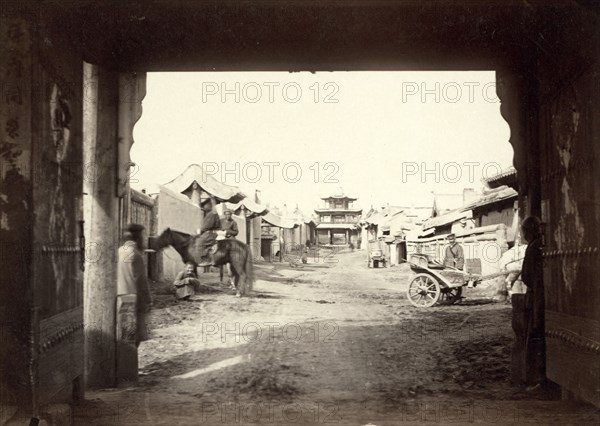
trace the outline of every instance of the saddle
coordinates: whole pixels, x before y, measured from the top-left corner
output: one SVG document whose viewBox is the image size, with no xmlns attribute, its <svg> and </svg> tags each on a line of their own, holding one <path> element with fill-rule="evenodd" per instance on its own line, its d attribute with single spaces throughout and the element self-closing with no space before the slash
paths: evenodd
<svg viewBox="0 0 600 426">
<path fill-rule="evenodd" d="M 216 235 L 215 241 L 210 247 L 208 250 L 209 255 L 213 255 L 217 250 L 218 244 L 219 241 L 227 239 L 225 235 L 226 235 L 226 231 L 219 230 L 214 232 L 218 235 Z"/>
</svg>

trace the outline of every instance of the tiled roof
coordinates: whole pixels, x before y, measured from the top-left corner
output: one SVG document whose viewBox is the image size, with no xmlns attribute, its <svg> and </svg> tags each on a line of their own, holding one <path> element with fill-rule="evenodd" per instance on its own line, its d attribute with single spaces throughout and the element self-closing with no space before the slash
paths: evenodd
<svg viewBox="0 0 600 426">
<path fill-rule="evenodd" d="M 488 191 L 481 197 L 477 200 L 463 207 L 463 210 L 472 209 L 494 203 L 504 200 L 518 197 L 518 193 L 513 189 L 506 186 L 502 186 L 495 189 Z"/>
<path fill-rule="evenodd" d="M 457 209 L 452 210 L 442 215 L 426 220 L 423 224 L 423 230 L 452 223 L 463 218 L 468 218 L 472 217 L 472 211 L 477 208 L 509 199 L 516 198 L 519 194 L 513 189 L 507 186 L 503 186 L 489 191 L 475 201 Z"/>
<path fill-rule="evenodd" d="M 490 187 L 498 186 L 494 184 L 500 181 L 505 181 L 505 185 L 508 180 L 516 180 L 517 173 L 515 168 L 512 166 L 495 175 L 488 177 L 484 179 Z"/>
</svg>

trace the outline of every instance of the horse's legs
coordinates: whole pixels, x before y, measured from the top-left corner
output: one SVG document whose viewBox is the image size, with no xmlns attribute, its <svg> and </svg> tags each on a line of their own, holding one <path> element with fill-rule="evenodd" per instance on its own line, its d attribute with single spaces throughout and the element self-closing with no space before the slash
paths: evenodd
<svg viewBox="0 0 600 426">
<path fill-rule="evenodd" d="M 245 295 L 245 277 L 241 274 L 239 274 L 236 279 L 237 281 L 237 290 L 236 295 L 237 297 L 241 297 Z"/>
<path fill-rule="evenodd" d="M 234 287 L 236 286 L 234 271 L 234 269 L 231 263 L 227 263 L 227 265 L 228 279 L 231 286 Z"/>
<path fill-rule="evenodd" d="M 224 274 L 223 265 L 219 265 L 219 271 L 220 279 L 220 283 L 224 282 L 223 281 L 223 278 Z"/>
<path fill-rule="evenodd" d="M 241 291 L 240 284 L 240 274 L 235 266 L 231 265 L 231 272 L 233 284 L 233 286 L 235 289 L 235 295 L 239 297 L 243 295 Z"/>
<path fill-rule="evenodd" d="M 237 273 L 236 272 L 237 278 L 237 295 L 242 296 L 246 295 L 246 290 L 247 278 L 245 268 L 244 270 L 243 265 L 239 265 L 238 268 L 235 268 Z"/>
<path fill-rule="evenodd" d="M 237 292 L 238 286 L 239 276 L 235 268 L 229 263 L 228 266 L 228 280 L 231 287 L 233 289 Z"/>
</svg>

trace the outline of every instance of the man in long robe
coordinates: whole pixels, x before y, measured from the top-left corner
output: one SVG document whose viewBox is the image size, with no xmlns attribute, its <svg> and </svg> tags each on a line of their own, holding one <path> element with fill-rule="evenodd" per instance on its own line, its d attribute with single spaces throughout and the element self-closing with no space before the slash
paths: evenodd
<svg viewBox="0 0 600 426">
<path fill-rule="evenodd" d="M 530 390 L 543 389 L 546 385 L 545 342 L 545 308 L 543 274 L 543 259 L 542 250 L 543 242 L 540 228 L 541 224 L 539 218 L 531 216 L 524 220 L 521 226 L 522 234 L 528 243 L 523 264 L 521 275 L 523 282 L 527 288 L 525 296 L 525 318 L 527 326 L 526 349 L 526 367 L 527 373 L 526 382 L 531 386 Z"/>
<path fill-rule="evenodd" d="M 152 305 L 152 300 L 146 276 L 146 268 L 142 251 L 144 238 L 143 240 L 144 226 L 137 224 L 131 224 L 127 226 L 125 233 L 125 243 L 118 249 L 117 288 L 117 295 L 136 294 L 136 346 L 141 342 L 149 339 L 149 335 L 147 326 L 148 318 Z"/>
</svg>

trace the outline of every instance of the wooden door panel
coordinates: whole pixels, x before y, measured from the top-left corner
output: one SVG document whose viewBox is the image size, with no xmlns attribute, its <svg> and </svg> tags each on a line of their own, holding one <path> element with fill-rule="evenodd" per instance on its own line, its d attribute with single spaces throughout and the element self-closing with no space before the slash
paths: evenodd
<svg viewBox="0 0 600 426">
<path fill-rule="evenodd" d="M 597 100 L 589 95 L 595 88 L 594 65 L 571 82 L 555 92 L 554 97 L 543 101 L 540 110 L 541 115 L 540 138 L 542 145 L 541 155 L 542 219 L 545 225 L 544 272 L 546 303 L 547 371 L 548 377 L 584 399 L 600 405 L 600 311 L 599 250 L 600 197 L 597 172 L 594 167 L 598 157 L 598 143 L 593 140 L 599 136 L 598 107 Z"/>
<path fill-rule="evenodd" d="M 58 36 L 47 34 L 47 42 L 40 42 L 36 52 L 38 61 L 33 77 L 36 84 L 32 105 L 35 117 L 34 128 L 32 166 L 34 217 L 33 235 L 35 252 L 33 293 L 34 297 L 34 365 L 36 366 L 33 385 L 35 402 L 40 405 L 57 399 L 62 400 L 70 398 L 72 381 L 83 374 L 83 263 L 81 247 L 82 227 L 83 166 L 82 161 L 83 61 L 68 49 Z"/>
</svg>

